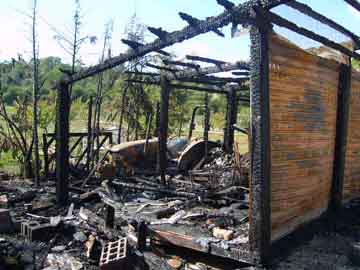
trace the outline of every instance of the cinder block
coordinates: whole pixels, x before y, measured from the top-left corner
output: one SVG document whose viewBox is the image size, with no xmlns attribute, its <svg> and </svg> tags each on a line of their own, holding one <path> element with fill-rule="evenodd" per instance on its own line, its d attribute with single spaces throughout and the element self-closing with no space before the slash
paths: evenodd
<svg viewBox="0 0 360 270">
<path fill-rule="evenodd" d="M 13 232 L 13 227 L 11 218 L 10 213 L 11 212 L 7 209 L 0 209 L 0 233 L 9 233 Z"/>
<path fill-rule="evenodd" d="M 118 241 L 106 243 L 103 247 L 100 259 L 100 263 L 99 265 L 101 270 L 126 270 L 127 247 L 127 240 L 126 238 L 122 238 L 118 240 Z"/>
<path fill-rule="evenodd" d="M 16 232 L 20 232 L 21 234 L 22 223 L 28 222 L 27 221 L 27 220 L 21 217 L 13 217 L 12 220 L 13 225 Z"/>
<path fill-rule="evenodd" d="M 29 241 L 47 241 L 51 239 L 54 233 L 56 227 L 48 223 L 46 224 L 40 224 L 35 221 L 31 221 L 33 222 L 25 222 L 21 224 L 21 234 Z"/>
</svg>

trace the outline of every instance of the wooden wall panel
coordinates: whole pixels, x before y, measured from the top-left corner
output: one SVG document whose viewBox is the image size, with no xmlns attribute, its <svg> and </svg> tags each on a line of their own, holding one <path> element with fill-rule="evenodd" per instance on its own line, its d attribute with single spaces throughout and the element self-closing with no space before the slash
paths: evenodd
<svg viewBox="0 0 360 270">
<path fill-rule="evenodd" d="M 347 144 L 346 149 L 345 164 L 343 196 L 343 201 L 348 201 L 352 199 L 360 197 L 360 72 L 353 72 L 351 80 L 350 104 L 349 113 L 348 125 Z"/>
<path fill-rule="evenodd" d="M 339 69 L 340 65 L 334 61 L 323 59 L 308 53 L 274 34 L 270 38 L 269 52 L 270 60 L 270 107 L 271 129 L 271 241 L 276 240 L 293 231 L 296 227 L 321 215 L 327 208 L 330 200 L 335 144 L 337 108 L 337 98 Z"/>
</svg>

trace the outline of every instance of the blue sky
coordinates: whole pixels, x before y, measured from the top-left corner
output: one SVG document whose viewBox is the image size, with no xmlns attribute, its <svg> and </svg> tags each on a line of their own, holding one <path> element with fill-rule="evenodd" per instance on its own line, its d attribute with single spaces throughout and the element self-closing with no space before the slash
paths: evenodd
<svg viewBox="0 0 360 270">
<path fill-rule="evenodd" d="M 112 47 L 115 55 L 125 51 L 126 47 L 120 41 L 124 36 L 124 29 L 129 19 L 135 12 L 142 23 L 151 26 L 158 27 L 162 26 L 165 30 L 170 31 L 182 29 L 186 25 L 178 15 L 179 10 L 188 13 L 198 18 L 203 18 L 216 15 L 223 11 L 222 7 L 216 4 L 216 0 L 80 0 L 84 16 L 82 30 L 83 35 L 96 35 L 101 40 L 104 32 L 104 26 L 110 19 L 114 19 L 114 29 Z M 0 32 L 2 39 L 0 45 L 0 60 L 8 59 L 20 53 L 26 57 L 30 56 L 31 43 L 28 39 L 30 35 L 30 20 L 24 13 L 30 13 L 31 0 L 0 0 Z M 249 58 L 249 43 L 247 35 L 231 39 L 229 27 L 222 29 L 227 36 L 224 40 L 213 33 L 209 33 L 166 49 L 177 54 L 180 59 L 186 54 L 193 54 L 230 61 Z M 71 27 L 74 0 L 38 0 L 40 19 L 39 23 L 40 57 L 52 55 L 59 56 L 68 61 L 69 57 L 53 38 L 55 34 L 48 26 L 52 25 L 62 32 L 67 32 Z M 314 9 L 323 13 L 348 27 L 359 35 L 360 14 L 345 4 L 343 0 L 300 0 L 304 3 L 311 4 Z M 285 7 L 275 9 L 278 13 L 287 18 L 294 18 L 299 25 L 307 26 L 336 40 L 343 40 L 342 35 L 329 31 L 324 27 L 310 20 L 305 20 L 304 16 Z M 85 45 L 81 51 L 82 61 L 88 64 L 96 63 L 101 50 L 101 42 L 95 45 Z M 305 47 L 313 44 L 293 34 L 280 30 L 281 33 L 285 33 L 293 40 Z M 146 38 L 150 41 L 155 38 L 149 33 Z M 239 0 L 232 0 L 237 4 L 245 1 Z"/>
</svg>

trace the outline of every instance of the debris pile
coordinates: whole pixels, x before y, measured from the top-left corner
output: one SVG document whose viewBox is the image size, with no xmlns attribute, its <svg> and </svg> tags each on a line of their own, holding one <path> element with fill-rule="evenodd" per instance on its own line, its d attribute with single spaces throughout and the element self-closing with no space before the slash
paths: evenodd
<svg viewBox="0 0 360 270">
<path fill-rule="evenodd" d="M 0 190 L 0 269 L 44 269 L 48 270 L 113 269 L 129 269 L 129 265 L 137 265 L 137 269 L 159 269 L 159 265 L 166 265 L 167 269 L 202 269 L 199 262 L 191 262 L 182 256 L 157 253 L 164 247 L 183 248 L 226 257 L 230 257 L 241 249 L 248 250 L 248 208 L 249 198 L 248 189 L 240 185 L 234 173 L 235 161 L 233 155 L 226 154 L 219 148 L 212 148 L 208 157 L 199 168 L 190 171 L 186 174 L 167 174 L 167 184 L 162 183 L 159 176 L 148 174 L 102 178 L 93 177 L 85 182 L 72 180 L 69 204 L 65 207 L 57 207 L 56 202 L 55 183 L 51 181 L 42 182 L 41 187 L 35 187 L 31 181 L 12 178 L 2 180 Z"/>
</svg>

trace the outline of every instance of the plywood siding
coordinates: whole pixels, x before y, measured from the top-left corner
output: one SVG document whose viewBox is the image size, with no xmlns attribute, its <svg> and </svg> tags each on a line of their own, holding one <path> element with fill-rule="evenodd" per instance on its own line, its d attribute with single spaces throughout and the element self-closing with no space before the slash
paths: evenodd
<svg viewBox="0 0 360 270">
<path fill-rule="evenodd" d="M 270 108 L 271 130 L 271 239 L 274 241 L 291 232 L 298 226 L 320 215 L 326 210 L 330 199 L 335 142 L 336 128 L 337 99 L 339 64 L 334 61 L 324 59 L 310 54 L 274 34 L 270 39 Z"/>
<path fill-rule="evenodd" d="M 350 102 L 348 126 L 347 143 L 345 161 L 344 184 L 343 197 L 345 201 L 360 197 L 360 73 L 353 71 L 352 78 L 350 97 Z"/>
</svg>

